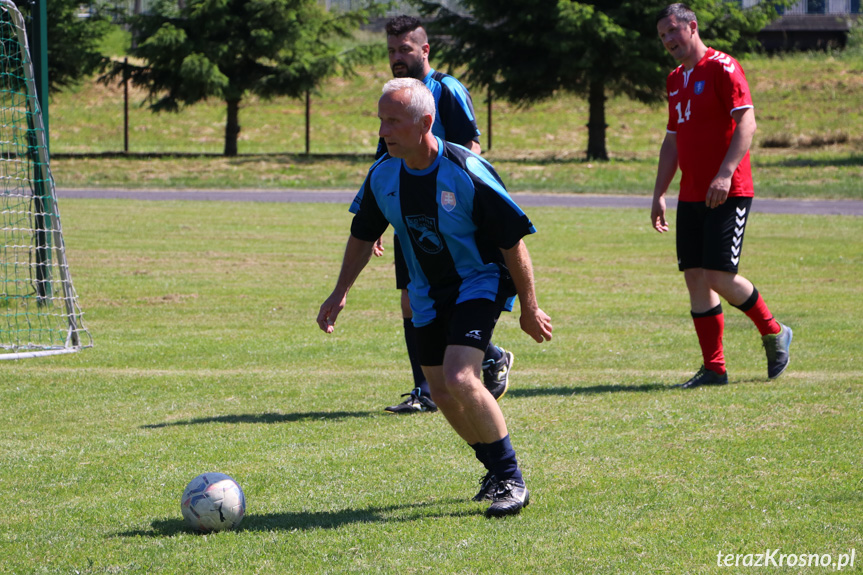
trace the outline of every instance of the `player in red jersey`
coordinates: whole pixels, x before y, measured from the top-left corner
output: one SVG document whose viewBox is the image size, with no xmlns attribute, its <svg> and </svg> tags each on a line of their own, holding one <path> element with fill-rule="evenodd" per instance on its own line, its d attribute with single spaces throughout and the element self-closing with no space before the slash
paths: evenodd
<svg viewBox="0 0 863 575">
<path fill-rule="evenodd" d="M 775 320 L 758 291 L 750 281 L 737 273 L 745 228 L 754 194 L 749 157 L 749 150 L 756 127 L 753 103 L 742 66 L 730 56 L 707 47 L 700 38 L 696 15 L 687 5 L 678 3 L 669 5 L 657 15 L 657 32 L 667 51 L 682 64 L 667 77 L 668 111 L 667 133 L 661 148 L 651 211 L 651 223 L 660 234 L 668 231 L 665 194 L 679 166 L 682 173 L 677 214 L 677 249 L 679 269 L 683 272 L 690 297 L 691 313 L 703 355 L 703 364 L 694 377 L 679 386 L 687 388 L 728 383 L 722 341 L 724 322 L 720 296 L 747 315 L 759 329 L 768 360 L 768 378 L 774 379 L 783 373 L 788 364 L 792 330 Z"/>
</svg>

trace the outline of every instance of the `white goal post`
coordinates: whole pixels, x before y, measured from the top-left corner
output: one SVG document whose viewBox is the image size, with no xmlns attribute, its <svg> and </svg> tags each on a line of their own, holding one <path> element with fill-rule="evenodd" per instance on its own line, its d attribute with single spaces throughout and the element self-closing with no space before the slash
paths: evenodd
<svg viewBox="0 0 863 575">
<path fill-rule="evenodd" d="M 14 359 L 70 353 L 92 346 L 92 338 L 82 323 L 82 316 L 68 267 L 53 179 L 49 166 L 48 150 L 41 112 L 36 95 L 34 76 L 23 17 L 11 0 L 0 0 L 0 359 Z"/>
</svg>

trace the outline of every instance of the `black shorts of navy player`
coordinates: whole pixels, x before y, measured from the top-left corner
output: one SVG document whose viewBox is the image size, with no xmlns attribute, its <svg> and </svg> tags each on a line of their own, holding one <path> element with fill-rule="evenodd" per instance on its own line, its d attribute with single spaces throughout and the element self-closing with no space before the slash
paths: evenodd
<svg viewBox="0 0 863 575">
<path fill-rule="evenodd" d="M 429 365 L 422 365 L 433 399 L 452 427 L 474 450 L 487 471 L 479 497 L 493 501 L 485 513 L 492 517 L 518 513 L 530 500 L 501 408 L 480 380 L 483 351 L 444 325 L 438 329 L 439 322 L 450 322 L 465 306 L 477 319 L 477 336 L 484 339 L 501 309 L 511 306 L 516 294 L 520 303 L 520 327 L 539 344 L 552 338 L 551 318 L 538 306 L 531 260 L 522 237 L 535 232 L 534 225 L 508 194 L 491 164 L 461 147 L 446 143 L 431 133 L 435 112 L 433 95 L 422 82 L 409 77 L 388 81 L 378 104 L 381 137 L 385 139 L 389 151 L 370 168 L 361 205 L 355 214 L 336 286 L 321 306 L 316 322 L 325 333 L 333 333 L 336 320 L 346 304 L 348 292 L 371 257 L 374 243 L 391 224 L 400 237 L 411 280 L 409 287 L 414 324 L 432 337 L 446 338 L 442 354 L 423 354 Z"/>
<path fill-rule="evenodd" d="M 435 118 L 431 132 L 443 140 L 461 145 L 475 153 L 480 154 L 479 132 L 470 91 L 453 76 L 435 70 L 431 67 L 429 39 L 421 21 L 414 16 L 398 15 L 387 21 L 385 27 L 390 69 L 395 78 L 414 78 L 423 82 L 431 91 L 435 99 Z M 408 393 L 402 394 L 404 401 L 384 407 L 385 411 L 397 414 L 409 414 L 437 411 L 437 407 L 431 399 L 429 385 L 421 369 L 419 335 L 412 322 L 412 314 L 407 286 L 410 280 L 399 237 L 393 234 L 393 258 L 395 266 L 396 286 L 401 292 L 401 302 L 403 333 L 412 376 L 412 386 Z M 489 340 L 483 363 L 483 382 L 498 401 L 509 389 L 510 375 L 515 355 Z M 375 160 L 387 153 L 386 142 L 380 138 Z M 375 243 L 374 256 L 381 256 L 384 252 L 383 239 Z M 360 190 L 350 209 L 354 214 L 359 207 L 363 191 Z"/>
</svg>

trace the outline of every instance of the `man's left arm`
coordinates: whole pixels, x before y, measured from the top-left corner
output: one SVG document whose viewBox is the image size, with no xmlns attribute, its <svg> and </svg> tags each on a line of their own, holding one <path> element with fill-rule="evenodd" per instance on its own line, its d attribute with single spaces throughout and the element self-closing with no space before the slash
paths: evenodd
<svg viewBox="0 0 863 575">
<path fill-rule="evenodd" d="M 706 196 L 706 203 L 709 208 L 717 207 L 725 202 L 730 190 L 732 177 L 739 164 L 749 150 L 757 127 L 755 117 L 754 108 L 748 107 L 732 111 L 732 116 L 737 123 L 728 149 L 718 172 L 711 183 Z"/>
<path fill-rule="evenodd" d="M 531 259 L 523 240 L 519 240 L 517 244 L 509 249 L 501 249 L 505 261 L 517 290 L 521 311 L 520 322 L 521 328 L 536 341 L 540 343 L 551 340 L 552 336 L 552 325 L 550 317 L 539 307 L 536 299 L 534 277 Z"/>
</svg>

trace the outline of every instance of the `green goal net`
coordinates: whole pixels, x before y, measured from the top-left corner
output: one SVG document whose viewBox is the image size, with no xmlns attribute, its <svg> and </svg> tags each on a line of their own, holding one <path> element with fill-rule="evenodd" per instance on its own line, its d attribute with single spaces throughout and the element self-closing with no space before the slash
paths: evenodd
<svg viewBox="0 0 863 575">
<path fill-rule="evenodd" d="M 82 317 L 68 268 L 53 180 L 49 167 L 47 142 L 35 89 L 33 70 L 23 18 L 12 1 L 0 0 L 0 359 L 12 359 L 73 352 L 92 345 L 92 340 L 82 323 Z"/>
</svg>

